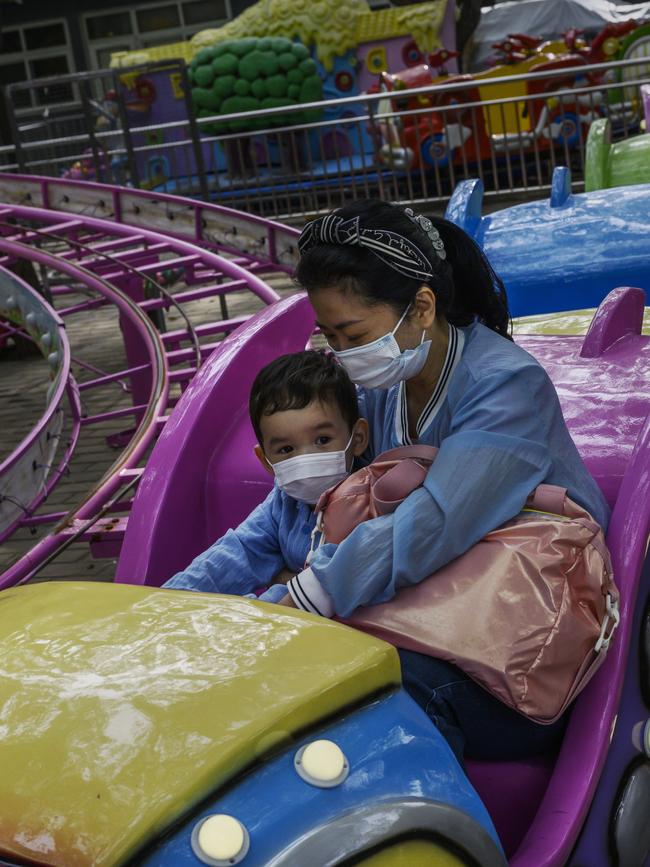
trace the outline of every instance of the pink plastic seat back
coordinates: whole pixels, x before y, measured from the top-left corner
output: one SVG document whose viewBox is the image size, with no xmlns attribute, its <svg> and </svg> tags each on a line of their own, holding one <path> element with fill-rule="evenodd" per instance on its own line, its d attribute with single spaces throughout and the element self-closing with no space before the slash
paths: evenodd
<svg viewBox="0 0 650 867">
<path fill-rule="evenodd" d="M 237 525 L 264 497 L 272 482 L 252 453 L 255 440 L 248 416 L 247 402 L 252 382 L 261 368 L 278 356 L 303 349 L 314 330 L 314 313 L 305 295 L 292 296 L 265 309 L 225 340 L 195 377 L 174 410 L 149 459 L 129 519 L 116 576 L 118 582 L 159 585 L 180 570 L 230 528 Z"/>
<path fill-rule="evenodd" d="M 468 773 L 492 816 L 512 867 L 563 867 L 586 814 L 610 745 L 613 721 L 617 712 L 621 715 L 620 694 L 626 669 L 638 666 L 635 649 L 630 650 L 632 614 L 636 605 L 650 522 L 650 396 L 647 386 L 650 363 L 650 339 L 640 336 L 645 297 L 640 289 L 618 288 L 602 302 L 586 338 L 530 337 L 517 340 L 543 363 L 556 385 L 571 434 L 613 510 L 606 537 L 621 595 L 621 624 L 604 664 L 575 703 L 558 757 L 547 756 L 524 762 L 468 762 Z M 594 822 L 601 827 L 608 825 L 611 802 L 605 795 L 597 805 Z M 625 713 L 639 716 L 638 697 L 630 697 Z M 595 863 L 588 857 L 579 863 Z"/>
</svg>

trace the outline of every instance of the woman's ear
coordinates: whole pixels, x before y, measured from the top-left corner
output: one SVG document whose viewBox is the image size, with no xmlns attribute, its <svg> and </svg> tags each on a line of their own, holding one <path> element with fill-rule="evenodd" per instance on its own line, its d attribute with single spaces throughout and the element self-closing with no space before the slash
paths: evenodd
<svg viewBox="0 0 650 867">
<path fill-rule="evenodd" d="M 414 312 L 418 322 L 418 326 L 427 331 L 435 322 L 437 307 L 435 294 L 431 288 L 423 283 L 419 288 L 415 296 L 413 303 Z"/>
<path fill-rule="evenodd" d="M 254 452 L 256 456 L 266 471 L 272 475 L 274 474 L 272 467 L 263 451 L 262 447 L 258 443 L 254 447 Z"/>
<path fill-rule="evenodd" d="M 360 456 L 367 449 L 369 442 L 369 428 L 367 420 L 364 418 L 359 418 L 354 429 L 354 432 L 352 436 L 352 449 L 354 456 Z"/>
</svg>

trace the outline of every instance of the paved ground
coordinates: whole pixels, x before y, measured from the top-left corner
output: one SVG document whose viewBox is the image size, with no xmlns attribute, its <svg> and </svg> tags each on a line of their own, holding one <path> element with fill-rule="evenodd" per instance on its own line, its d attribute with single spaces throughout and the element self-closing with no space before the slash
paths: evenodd
<svg viewBox="0 0 650 867">
<path fill-rule="evenodd" d="M 0 351 L 0 463 L 33 427 L 44 408 L 48 369 L 41 356 L 18 356 L 17 350 Z M 122 418 L 105 425 L 84 427 L 72 461 L 69 475 L 62 480 L 39 512 L 66 511 L 78 502 L 120 454 L 106 444 L 106 434 L 116 433 L 128 427 L 130 418 Z M 116 313 L 109 307 L 76 315 L 67 319 L 66 326 L 74 357 L 110 373 L 125 368 L 121 336 Z M 40 572 L 38 580 L 80 579 L 85 580 L 112 580 L 116 565 L 114 560 L 93 560 L 86 545 L 74 544 Z M 130 397 L 116 382 L 100 389 L 83 393 L 83 409 L 89 416 L 129 405 Z M 0 573 L 33 545 L 44 531 L 32 535 L 28 530 L 21 530 L 0 548 Z M 218 299 L 208 299 L 188 306 L 192 321 L 196 324 L 220 319 Z M 228 311 L 231 316 L 251 313 L 264 306 L 248 292 L 228 296 Z M 282 294 L 292 291 L 293 285 L 286 276 L 274 274 L 262 276 Z M 166 315 L 169 329 L 183 327 L 178 313 L 173 310 Z M 73 372 L 80 382 L 98 375 L 76 365 Z"/>
</svg>

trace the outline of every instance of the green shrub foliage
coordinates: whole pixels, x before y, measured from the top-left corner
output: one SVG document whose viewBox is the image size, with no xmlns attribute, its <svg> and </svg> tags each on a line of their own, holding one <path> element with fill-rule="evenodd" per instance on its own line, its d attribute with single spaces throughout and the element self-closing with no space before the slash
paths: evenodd
<svg viewBox="0 0 650 867">
<path fill-rule="evenodd" d="M 259 109 L 288 106 L 322 100 L 322 82 L 307 48 L 301 43 L 278 37 L 274 38 L 250 38 L 225 41 L 201 50 L 190 63 L 189 77 L 192 84 L 192 98 L 198 117 L 205 117 L 255 111 Z M 211 136 L 226 132 L 248 131 L 268 127 L 307 123 L 319 119 L 319 110 L 305 110 L 275 116 L 216 122 L 200 128 Z"/>
</svg>

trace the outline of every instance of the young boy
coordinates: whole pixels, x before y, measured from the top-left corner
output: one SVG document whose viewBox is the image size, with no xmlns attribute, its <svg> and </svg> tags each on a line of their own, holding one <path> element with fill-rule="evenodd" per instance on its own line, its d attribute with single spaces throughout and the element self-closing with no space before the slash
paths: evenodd
<svg viewBox="0 0 650 867">
<path fill-rule="evenodd" d="M 279 357 L 260 371 L 252 387 L 249 405 L 251 421 L 258 440 L 255 452 L 264 467 L 275 476 L 276 483 L 267 498 L 235 530 L 230 530 L 182 571 L 165 583 L 164 588 L 215 592 L 240 595 L 252 594 L 254 590 L 291 577 L 302 571 L 310 547 L 312 530 L 316 521 L 313 508 L 321 493 L 350 474 L 354 457 L 363 454 L 368 444 L 368 426 L 366 420 L 359 417 L 356 389 L 341 365 L 330 355 L 313 350 Z M 274 584 L 260 599 L 291 604 L 285 584 Z"/>
</svg>

